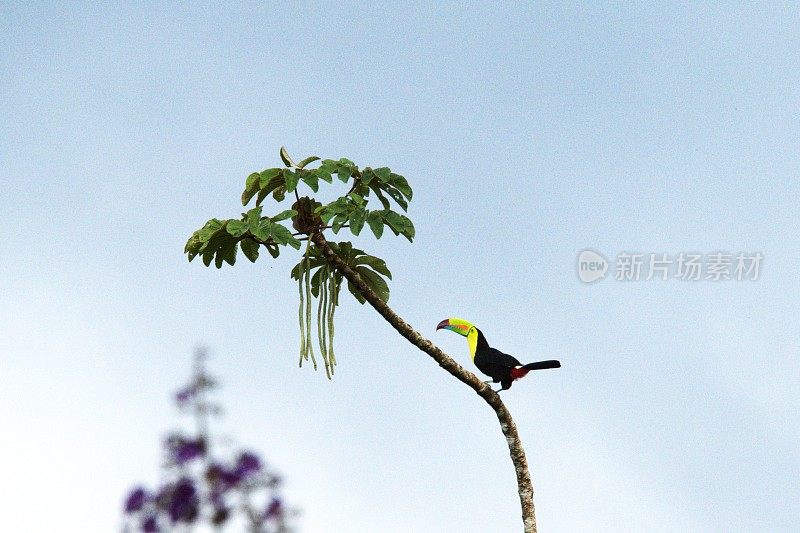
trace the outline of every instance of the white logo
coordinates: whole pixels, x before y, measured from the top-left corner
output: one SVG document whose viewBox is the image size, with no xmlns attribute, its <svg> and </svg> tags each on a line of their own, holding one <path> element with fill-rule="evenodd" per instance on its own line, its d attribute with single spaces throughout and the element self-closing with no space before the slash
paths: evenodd
<svg viewBox="0 0 800 533">
<path fill-rule="evenodd" d="M 591 283 L 604 278 L 608 268 L 608 262 L 602 255 L 592 250 L 587 249 L 580 252 L 578 256 L 577 266 L 579 279 L 585 283 Z"/>
</svg>

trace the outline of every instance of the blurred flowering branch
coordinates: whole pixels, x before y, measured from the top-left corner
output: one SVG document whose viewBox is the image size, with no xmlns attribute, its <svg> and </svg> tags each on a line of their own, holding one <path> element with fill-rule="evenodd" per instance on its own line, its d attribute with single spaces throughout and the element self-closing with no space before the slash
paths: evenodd
<svg viewBox="0 0 800 533">
<path fill-rule="evenodd" d="M 216 382 L 205 370 L 206 351 L 200 348 L 195 354 L 193 372 L 190 382 L 176 393 L 175 402 L 183 412 L 192 414 L 195 422 L 194 435 L 178 431 L 170 433 L 163 442 L 164 460 L 162 467 L 163 481 L 156 491 L 139 485 L 130 490 L 125 500 L 123 533 L 157 533 L 175 530 L 188 531 L 201 526 L 220 532 L 229 527 L 234 530 L 245 530 L 251 533 L 291 533 L 287 522 L 297 512 L 286 508 L 280 495 L 281 479 L 277 474 L 267 469 L 263 460 L 253 451 L 241 450 L 226 455 L 224 460 L 211 445 L 213 440 L 209 432 L 210 417 L 220 414 L 220 407 L 208 400 L 208 393 L 216 386 Z"/>
</svg>

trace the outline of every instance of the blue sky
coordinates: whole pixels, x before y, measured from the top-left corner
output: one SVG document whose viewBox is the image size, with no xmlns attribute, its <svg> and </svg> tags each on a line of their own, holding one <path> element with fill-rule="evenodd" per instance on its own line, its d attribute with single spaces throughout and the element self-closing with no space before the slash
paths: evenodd
<svg viewBox="0 0 800 533">
<path fill-rule="evenodd" d="M 519 507 L 512 468 L 493 413 L 478 398 L 404 341 L 371 310 L 347 299 L 337 313 L 338 375 L 329 383 L 321 372 L 297 368 L 296 286 L 289 282 L 290 257 L 215 270 L 184 260 L 185 239 L 209 217 L 235 217 L 248 173 L 276 165 L 281 144 L 296 156 L 348 157 L 360 165 L 389 166 L 408 177 L 416 192 L 409 213 L 418 228 L 415 243 L 363 235 L 353 241 L 387 261 L 393 273 L 391 306 L 464 364 L 470 363 L 463 338 L 433 329 L 442 318 L 459 315 L 479 325 L 491 344 L 524 360 L 561 358 L 563 369 L 534 374 L 503 395 L 518 424 L 531 466 L 540 531 L 789 531 L 800 513 L 800 421 L 798 226 L 800 108 L 800 14 L 789 5 L 474 4 L 268 3 L 100 6 L 10 2 L 0 7 L 0 214 L 0 427 L 4 525 L 13 531 L 111 531 L 118 527 L 122 495 L 131 484 L 158 480 L 159 439 L 177 420 L 169 395 L 187 377 L 194 346 L 209 345 L 227 413 L 219 429 L 263 453 L 287 479 L 287 496 L 303 509 L 301 531 L 474 532 L 519 530 Z M 575 270 L 576 254 L 587 247 L 604 253 L 761 252 L 766 258 L 758 281 L 660 281 L 580 283 Z"/>
</svg>

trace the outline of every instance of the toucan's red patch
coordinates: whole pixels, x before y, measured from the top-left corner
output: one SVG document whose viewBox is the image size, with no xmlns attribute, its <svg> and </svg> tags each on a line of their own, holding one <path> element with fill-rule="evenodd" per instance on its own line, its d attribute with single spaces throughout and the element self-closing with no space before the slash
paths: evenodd
<svg viewBox="0 0 800 533">
<path fill-rule="evenodd" d="M 526 369 L 522 367 L 514 367 L 516 368 L 512 368 L 510 373 L 512 380 L 520 379 L 521 378 L 525 376 L 530 370 Z"/>
</svg>

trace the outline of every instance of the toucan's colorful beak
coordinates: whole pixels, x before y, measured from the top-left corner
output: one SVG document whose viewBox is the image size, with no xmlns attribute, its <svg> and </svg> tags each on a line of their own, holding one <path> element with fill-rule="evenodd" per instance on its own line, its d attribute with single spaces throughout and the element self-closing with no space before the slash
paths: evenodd
<svg viewBox="0 0 800 533">
<path fill-rule="evenodd" d="M 441 321 L 437 326 L 436 330 L 443 329 L 447 329 L 456 333 L 463 336 L 467 336 L 470 329 L 474 326 L 470 323 L 464 320 L 456 318 L 451 318 Z"/>
</svg>

